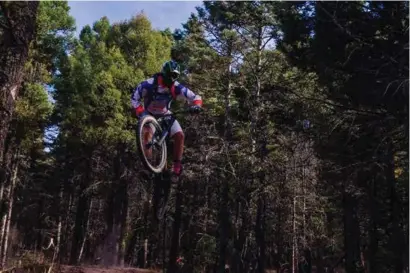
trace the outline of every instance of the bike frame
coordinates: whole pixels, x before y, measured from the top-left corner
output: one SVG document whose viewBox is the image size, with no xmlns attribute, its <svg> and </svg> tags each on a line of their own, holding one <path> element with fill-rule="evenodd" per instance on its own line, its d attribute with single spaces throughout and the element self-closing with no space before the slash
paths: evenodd
<svg viewBox="0 0 410 273">
<path fill-rule="evenodd" d="M 166 138 L 169 134 L 169 131 L 173 124 L 176 119 L 174 115 L 174 114 L 170 113 L 172 114 L 167 114 L 158 118 L 158 120 L 160 124 L 163 128 L 162 127 L 163 131 L 161 138 L 157 143 L 153 143 L 160 146 L 162 145 Z M 165 124 L 167 126 L 162 126 Z"/>
<path fill-rule="evenodd" d="M 157 143 L 155 140 L 150 143 L 146 144 L 149 145 L 156 145 L 161 146 L 166 139 L 169 134 L 169 131 L 173 124 L 176 119 L 175 115 L 179 113 L 188 113 L 190 112 L 186 109 L 182 109 L 184 110 L 175 111 L 174 113 L 164 114 L 166 115 L 160 115 L 158 116 L 150 114 L 151 115 L 156 119 L 161 126 L 163 131 L 163 132 L 159 141 Z"/>
</svg>

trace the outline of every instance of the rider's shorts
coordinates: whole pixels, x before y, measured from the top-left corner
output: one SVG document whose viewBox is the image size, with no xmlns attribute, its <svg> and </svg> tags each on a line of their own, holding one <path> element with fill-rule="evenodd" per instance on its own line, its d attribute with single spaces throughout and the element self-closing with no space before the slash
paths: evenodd
<svg viewBox="0 0 410 273">
<path fill-rule="evenodd" d="M 170 136 L 172 137 L 175 133 L 180 132 L 182 132 L 182 129 L 178 121 L 176 119 L 170 129 Z"/>
</svg>

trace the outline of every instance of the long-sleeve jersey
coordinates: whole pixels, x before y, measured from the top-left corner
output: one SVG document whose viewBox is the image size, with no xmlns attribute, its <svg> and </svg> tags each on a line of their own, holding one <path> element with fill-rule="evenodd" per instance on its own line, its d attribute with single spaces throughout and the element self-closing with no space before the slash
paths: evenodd
<svg viewBox="0 0 410 273">
<path fill-rule="evenodd" d="M 151 113 L 151 114 L 158 115 L 164 114 L 168 112 L 173 99 L 179 100 L 183 100 L 187 101 L 191 105 L 197 105 L 202 106 L 202 100 L 200 96 L 196 94 L 191 90 L 176 81 L 171 88 L 166 87 L 163 83 L 162 78 L 159 74 L 157 80 L 157 85 L 155 85 L 154 77 L 148 79 L 140 83 L 136 88 L 132 95 L 131 100 L 132 105 L 135 109 L 140 110 L 144 109 Z M 141 103 L 141 99 L 144 99 L 144 104 Z M 154 88 L 157 87 L 157 90 Z"/>
</svg>

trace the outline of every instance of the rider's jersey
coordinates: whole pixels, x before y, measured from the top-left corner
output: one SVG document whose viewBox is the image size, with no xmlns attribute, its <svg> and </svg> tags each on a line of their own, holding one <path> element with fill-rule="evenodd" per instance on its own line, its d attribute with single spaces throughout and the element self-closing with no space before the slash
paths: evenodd
<svg viewBox="0 0 410 273">
<path fill-rule="evenodd" d="M 191 90 L 176 81 L 171 88 L 166 87 L 162 80 L 162 77 L 159 75 L 157 79 L 157 87 L 154 81 L 154 77 L 148 79 L 140 83 L 136 88 L 131 98 L 131 102 L 134 108 L 142 107 L 141 100 L 143 97 L 144 101 L 144 108 L 152 114 L 157 115 L 168 113 L 171 103 L 173 99 L 179 100 L 183 100 L 187 101 L 191 105 L 202 105 L 202 100 L 200 96 L 196 94 Z M 155 93 L 155 86 L 157 89 Z"/>
</svg>

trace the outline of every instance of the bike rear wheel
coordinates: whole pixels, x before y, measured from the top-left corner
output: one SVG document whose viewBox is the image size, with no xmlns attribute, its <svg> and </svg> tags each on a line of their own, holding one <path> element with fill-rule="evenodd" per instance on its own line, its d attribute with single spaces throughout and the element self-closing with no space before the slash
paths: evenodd
<svg viewBox="0 0 410 273">
<path fill-rule="evenodd" d="M 150 115 L 146 115 L 139 120 L 137 127 L 137 137 L 136 135 L 138 151 L 142 162 L 145 167 L 149 170 L 154 173 L 161 173 L 166 165 L 167 155 L 167 148 L 166 143 L 164 140 L 161 145 L 157 143 L 160 139 L 162 135 L 163 131 L 159 123 L 154 117 Z M 144 128 L 154 131 L 152 137 L 147 143 L 144 143 Z M 154 155 L 155 159 L 154 158 L 155 162 L 150 161 L 153 159 L 152 153 L 154 150 L 159 153 Z M 150 152 L 151 154 L 147 151 L 151 148 Z"/>
</svg>

